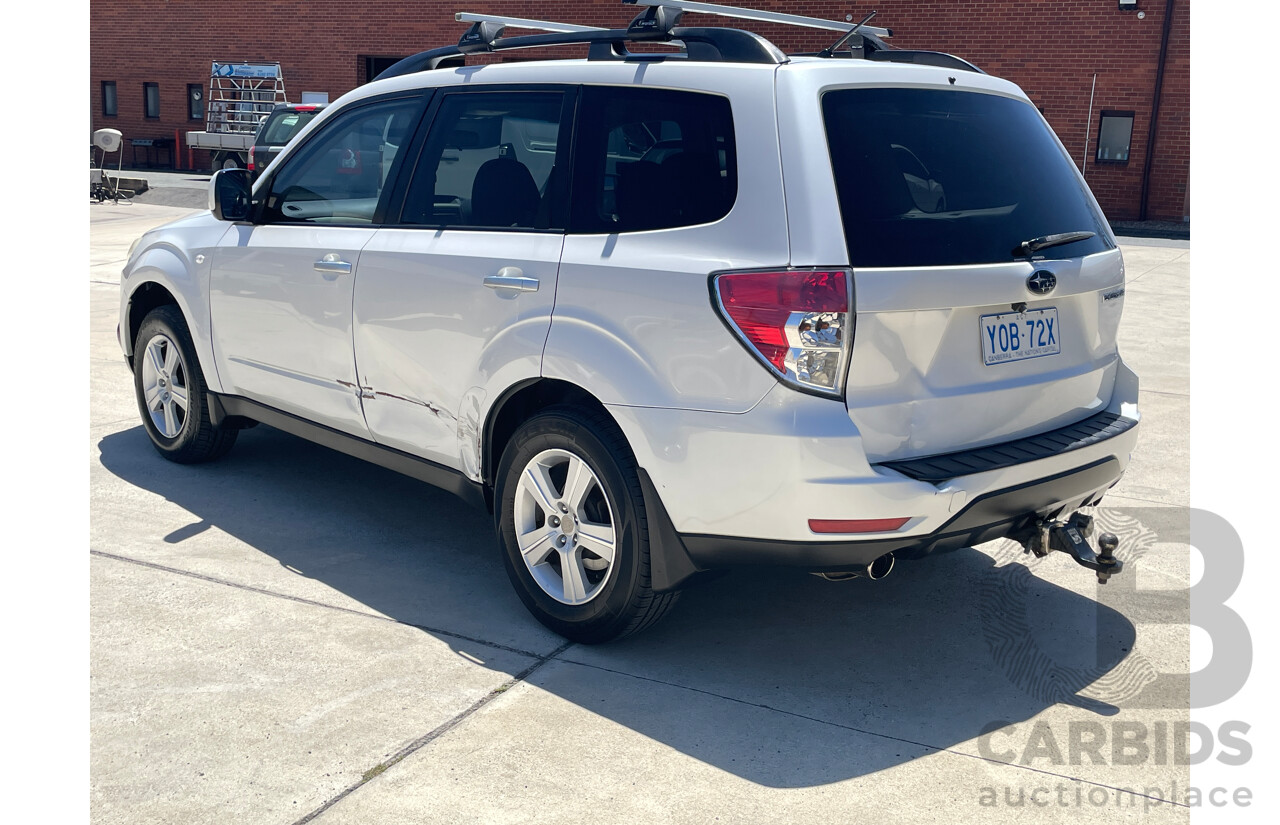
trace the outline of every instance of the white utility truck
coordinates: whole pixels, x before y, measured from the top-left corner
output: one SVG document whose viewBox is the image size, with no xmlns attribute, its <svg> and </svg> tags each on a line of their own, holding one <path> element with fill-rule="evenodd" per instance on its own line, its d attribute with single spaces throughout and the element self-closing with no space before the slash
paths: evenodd
<svg viewBox="0 0 1280 825">
<path fill-rule="evenodd" d="M 249 150 L 253 143 L 257 128 L 278 103 L 288 103 L 280 63 L 212 62 L 206 108 L 206 131 L 187 131 L 188 147 L 212 151 L 213 169 L 247 167 Z"/>
</svg>

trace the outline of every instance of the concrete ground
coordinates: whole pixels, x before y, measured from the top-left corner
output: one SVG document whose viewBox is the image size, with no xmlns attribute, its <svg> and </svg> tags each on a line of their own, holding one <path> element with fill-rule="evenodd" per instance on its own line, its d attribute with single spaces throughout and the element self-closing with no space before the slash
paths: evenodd
<svg viewBox="0 0 1280 825">
<path fill-rule="evenodd" d="M 147 203 L 107 205 L 91 207 L 91 698 L 91 816 L 97 823 L 634 822 L 931 822 L 1188 821 L 1185 799 L 1190 774 L 1175 751 L 1188 718 L 1188 621 L 1189 243 L 1124 242 L 1129 277 L 1121 350 L 1142 377 L 1143 430 L 1128 474 L 1097 514 L 1120 537 L 1129 572 L 1102 589 L 1064 554 L 1034 561 L 1002 542 L 906 564 L 885 581 L 835 584 L 786 570 L 738 572 L 688 592 L 665 622 L 638 637 L 602 647 L 569 646 L 529 617 L 505 578 L 488 519 L 443 492 L 262 426 L 245 432 L 227 460 L 193 468 L 166 463 L 148 445 L 115 337 L 119 268 L 139 231 L 188 211 Z"/>
</svg>

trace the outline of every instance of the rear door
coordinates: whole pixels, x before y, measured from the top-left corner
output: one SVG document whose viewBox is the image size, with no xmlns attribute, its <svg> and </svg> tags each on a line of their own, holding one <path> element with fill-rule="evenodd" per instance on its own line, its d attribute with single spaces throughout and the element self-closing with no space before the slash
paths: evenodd
<svg viewBox="0 0 1280 825">
<path fill-rule="evenodd" d="M 478 438 L 479 413 L 496 393 L 521 380 L 538 376 L 556 292 L 557 274 L 563 244 L 568 180 L 569 127 L 575 91 L 569 87 L 517 87 L 442 91 L 429 116 L 430 126 L 396 223 L 378 230 L 362 251 L 354 304 L 354 342 L 368 428 L 378 442 L 476 475 L 477 467 L 462 465 L 460 442 Z"/>
<path fill-rule="evenodd" d="M 857 322 L 845 398 L 872 461 L 952 452 L 1050 430 L 1080 420 L 1109 403 L 1117 364 L 1116 332 L 1122 303 L 1123 265 L 1109 228 L 1076 169 L 1039 113 L 1027 101 L 1008 95 L 957 88 L 838 88 L 821 94 L 821 109 L 849 259 L 854 271 Z M 1094 233 L 1082 240 L 1050 246 L 1033 253 L 1022 242 L 1072 232 Z"/>
</svg>

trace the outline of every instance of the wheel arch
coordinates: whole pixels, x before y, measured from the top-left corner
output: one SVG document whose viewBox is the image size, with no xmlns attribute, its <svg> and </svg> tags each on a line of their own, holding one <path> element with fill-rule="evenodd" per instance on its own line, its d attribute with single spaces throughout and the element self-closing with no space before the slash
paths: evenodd
<svg viewBox="0 0 1280 825">
<path fill-rule="evenodd" d="M 142 281 L 128 296 L 125 315 L 127 334 L 123 341 L 126 356 L 132 368 L 134 354 L 134 346 L 144 318 L 156 308 L 167 305 L 181 306 L 173 292 L 157 281 Z"/>
<path fill-rule="evenodd" d="M 159 306 L 176 305 L 182 313 L 194 343 L 197 358 L 207 384 L 211 390 L 219 393 L 222 389 L 214 360 L 206 282 L 202 281 L 196 264 L 187 252 L 169 242 L 160 242 L 143 251 L 124 273 L 121 346 L 132 369 L 134 356 L 134 344 L 142 322 L 147 314 Z"/>
<path fill-rule="evenodd" d="M 480 447 L 480 460 L 481 480 L 486 488 L 486 496 L 492 509 L 492 492 L 496 486 L 496 467 L 509 440 L 522 423 L 542 410 L 560 404 L 581 404 L 603 412 L 614 420 L 603 403 L 585 389 L 568 381 L 546 378 L 531 378 L 515 383 L 504 391 L 490 408 L 485 418 Z"/>
<path fill-rule="evenodd" d="M 495 510 L 494 498 L 497 484 L 496 468 L 504 449 L 521 424 L 544 409 L 562 404 L 577 404 L 600 411 L 618 428 L 634 457 L 634 450 L 616 418 L 600 400 L 579 385 L 559 379 L 534 378 L 512 384 L 494 403 L 486 416 L 480 444 L 481 474 L 486 503 L 491 513 Z M 679 589 L 686 584 L 711 572 L 702 570 L 690 558 L 681 538 L 676 532 L 655 485 L 643 467 L 638 467 L 643 497 L 648 516 L 652 582 L 655 591 L 661 593 Z"/>
</svg>

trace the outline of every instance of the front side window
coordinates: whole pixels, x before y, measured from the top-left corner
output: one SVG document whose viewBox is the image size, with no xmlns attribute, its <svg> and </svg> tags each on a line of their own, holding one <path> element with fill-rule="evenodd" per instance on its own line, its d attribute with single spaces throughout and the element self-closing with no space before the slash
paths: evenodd
<svg viewBox="0 0 1280 825">
<path fill-rule="evenodd" d="M 118 108 L 117 89 L 115 81 L 103 81 L 101 85 L 102 97 L 102 105 L 103 115 L 107 117 L 116 117 L 118 113 Z"/>
<path fill-rule="evenodd" d="M 557 162 L 561 147 L 559 139 L 564 97 L 561 92 L 529 92 L 463 93 L 446 95 L 434 118 L 405 201 L 401 224 L 486 229 L 547 229 L 563 227 L 564 188 L 566 181 Z"/>
<path fill-rule="evenodd" d="M 1101 163 L 1115 163 L 1124 164 L 1128 163 L 1134 118 L 1134 112 L 1103 111 L 1101 115 L 1095 161 Z"/>
<path fill-rule="evenodd" d="M 737 195 L 737 169 L 732 112 L 727 98 L 695 92 L 650 89 L 589 87 L 583 91 L 572 231 L 580 233 L 611 233 L 663 229 L 707 223 L 723 218 L 731 209 Z"/>
<path fill-rule="evenodd" d="M 1014 251 L 1022 242 L 1053 234 L 1080 231 L 1096 232 L 1091 239 L 1054 247 L 1045 253 L 1055 258 L 1087 255 L 1109 248 L 1108 231 L 1076 169 L 1037 110 L 1027 102 L 992 94 L 947 89 L 866 88 L 828 91 L 821 99 L 827 140 L 850 261 L 854 267 L 953 266 L 1007 262 L 1020 257 Z"/>
<path fill-rule="evenodd" d="M 146 118 L 160 118 L 160 100 L 158 83 L 143 83 L 144 103 L 144 113 Z"/>
<path fill-rule="evenodd" d="M 416 98 L 384 101 L 339 114 L 310 139 L 302 149 L 290 158 L 272 180 L 262 216 L 265 222 L 347 224 L 366 225 L 372 223 L 379 203 L 404 145 L 410 138 L 420 112 L 420 100 Z"/>
</svg>

